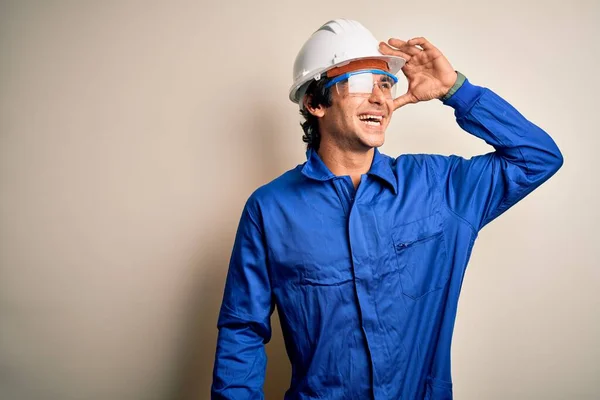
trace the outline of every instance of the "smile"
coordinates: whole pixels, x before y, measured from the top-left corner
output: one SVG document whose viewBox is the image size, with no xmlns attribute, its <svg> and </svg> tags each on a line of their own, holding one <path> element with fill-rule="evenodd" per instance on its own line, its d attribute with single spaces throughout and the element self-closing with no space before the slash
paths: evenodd
<svg viewBox="0 0 600 400">
<path fill-rule="evenodd" d="M 383 118 L 383 116 L 374 115 L 366 114 L 362 114 L 364 115 L 359 115 L 358 118 L 364 123 L 371 126 L 381 126 Z"/>
</svg>

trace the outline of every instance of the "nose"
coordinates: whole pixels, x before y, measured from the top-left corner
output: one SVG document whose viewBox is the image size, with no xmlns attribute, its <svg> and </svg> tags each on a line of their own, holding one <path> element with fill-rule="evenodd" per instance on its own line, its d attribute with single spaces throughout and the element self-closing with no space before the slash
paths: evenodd
<svg viewBox="0 0 600 400">
<path fill-rule="evenodd" d="M 371 95 L 369 97 L 369 102 L 374 104 L 378 104 L 379 105 L 384 104 L 385 100 L 385 97 L 382 91 L 377 83 L 374 83 Z"/>
</svg>

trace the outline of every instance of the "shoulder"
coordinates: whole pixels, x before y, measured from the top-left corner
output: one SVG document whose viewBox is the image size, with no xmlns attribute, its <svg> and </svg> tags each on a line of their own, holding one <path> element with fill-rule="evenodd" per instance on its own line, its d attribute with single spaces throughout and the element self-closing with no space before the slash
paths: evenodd
<svg viewBox="0 0 600 400">
<path fill-rule="evenodd" d="M 287 171 L 277 177 L 254 190 L 247 200 L 246 206 L 258 212 L 265 207 L 282 200 L 291 193 L 297 191 L 299 185 L 305 178 L 301 171 L 303 164 L 301 164 Z"/>
<path fill-rule="evenodd" d="M 425 171 L 429 169 L 434 173 L 438 175 L 443 175 L 444 171 L 446 171 L 455 163 L 465 159 L 464 158 L 455 154 L 447 155 L 422 153 L 413 153 L 409 154 L 404 154 L 396 158 L 399 167 L 417 167 Z"/>
<path fill-rule="evenodd" d="M 384 154 L 382 154 L 385 161 L 398 173 L 406 175 L 411 172 L 427 172 L 427 170 L 432 170 L 437 173 L 438 171 L 446 169 L 459 156 L 453 155 L 448 156 L 438 154 L 416 153 L 404 153 L 395 158 Z"/>
</svg>

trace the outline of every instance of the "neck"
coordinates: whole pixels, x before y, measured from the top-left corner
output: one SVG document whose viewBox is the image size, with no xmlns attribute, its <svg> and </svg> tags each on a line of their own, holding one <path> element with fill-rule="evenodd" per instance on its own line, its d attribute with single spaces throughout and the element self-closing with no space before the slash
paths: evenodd
<svg viewBox="0 0 600 400">
<path fill-rule="evenodd" d="M 320 145 L 318 153 L 320 157 L 325 164 L 334 175 L 339 176 L 349 175 L 350 176 L 355 188 L 357 188 L 360 181 L 361 175 L 365 174 L 370 170 L 374 155 L 374 148 L 367 148 L 360 151 L 344 149 L 326 141 L 322 141 Z"/>
</svg>

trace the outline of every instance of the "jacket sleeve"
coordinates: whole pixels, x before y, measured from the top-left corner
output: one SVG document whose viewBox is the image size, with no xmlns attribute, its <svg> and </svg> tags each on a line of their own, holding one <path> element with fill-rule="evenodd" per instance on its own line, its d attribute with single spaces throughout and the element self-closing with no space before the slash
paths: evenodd
<svg viewBox="0 0 600 400">
<path fill-rule="evenodd" d="M 563 164 L 562 154 L 550 136 L 540 128 L 525 118 L 511 105 L 489 89 L 474 85 L 465 79 L 461 87 L 443 103 L 454 108 L 456 120 L 462 129 L 484 140 L 494 147 L 495 151 L 467 159 L 454 155 L 449 156 L 435 155 L 425 156 L 426 162 L 433 167 L 440 181 L 443 197 L 450 210 L 468 222 L 476 232 L 500 215 L 551 177 Z"/>
<path fill-rule="evenodd" d="M 264 345 L 269 342 L 271 335 L 270 317 L 273 311 L 270 280 L 267 268 L 266 248 L 262 230 L 250 201 L 244 207 L 237 231 L 225 285 L 224 295 L 218 319 L 218 335 L 211 390 L 211 399 L 264 399 L 263 389 L 267 359 Z"/>
</svg>

